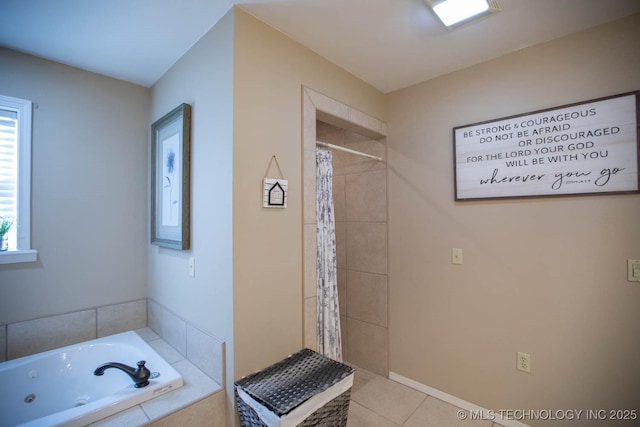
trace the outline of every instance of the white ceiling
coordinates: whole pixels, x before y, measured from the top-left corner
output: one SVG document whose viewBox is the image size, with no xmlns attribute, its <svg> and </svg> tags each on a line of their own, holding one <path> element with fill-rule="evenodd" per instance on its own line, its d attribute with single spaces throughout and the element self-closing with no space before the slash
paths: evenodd
<svg viewBox="0 0 640 427">
<path fill-rule="evenodd" d="M 386 93 L 533 45 L 640 12 L 640 0 L 498 0 L 502 8 L 501 12 L 454 30 L 446 30 L 421 0 L 2 0 L 2 22 L 0 26 L 0 45 L 41 57 L 150 87 L 201 37 L 235 4 L 382 91 Z"/>
</svg>

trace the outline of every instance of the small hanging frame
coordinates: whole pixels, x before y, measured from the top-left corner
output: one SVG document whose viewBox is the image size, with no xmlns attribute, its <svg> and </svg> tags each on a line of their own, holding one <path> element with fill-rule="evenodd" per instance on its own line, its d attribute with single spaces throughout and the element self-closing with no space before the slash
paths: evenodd
<svg viewBox="0 0 640 427">
<path fill-rule="evenodd" d="M 263 207 L 268 208 L 287 208 L 288 188 L 288 180 L 283 179 L 283 175 L 276 157 L 274 154 L 269 163 L 263 182 Z M 279 173 L 280 178 L 267 178 L 271 166 L 274 160 Z"/>
</svg>

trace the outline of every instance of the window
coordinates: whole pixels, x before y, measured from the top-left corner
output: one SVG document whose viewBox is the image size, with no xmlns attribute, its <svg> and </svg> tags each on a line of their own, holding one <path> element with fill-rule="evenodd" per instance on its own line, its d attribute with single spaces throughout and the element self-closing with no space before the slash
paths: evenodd
<svg viewBox="0 0 640 427">
<path fill-rule="evenodd" d="M 8 251 L 0 251 L 0 264 L 35 261 L 38 253 L 30 247 L 30 186 L 32 102 L 20 99 L 0 95 L 0 217 L 11 220 L 13 224 L 8 234 Z"/>
</svg>

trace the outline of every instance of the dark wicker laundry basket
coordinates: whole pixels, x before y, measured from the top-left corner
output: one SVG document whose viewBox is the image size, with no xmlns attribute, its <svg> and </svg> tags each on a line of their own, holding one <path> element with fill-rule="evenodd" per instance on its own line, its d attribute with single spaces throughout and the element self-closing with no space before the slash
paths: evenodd
<svg viewBox="0 0 640 427">
<path fill-rule="evenodd" d="M 332 396 L 332 388 L 351 375 L 350 382 L 342 382 L 343 387 L 339 389 L 344 390 L 344 384 L 348 384 L 348 388 L 315 411 L 304 415 L 304 420 L 298 426 L 324 426 L 331 427 L 346 426 L 353 378 L 353 368 L 319 354 L 309 349 L 304 349 L 263 370 L 243 378 L 236 382 L 234 386 L 239 416 L 243 427 L 269 427 L 258 414 L 238 393 L 239 388 L 262 407 L 283 420 L 300 405 L 322 392 L 329 391 L 325 396 Z"/>
</svg>

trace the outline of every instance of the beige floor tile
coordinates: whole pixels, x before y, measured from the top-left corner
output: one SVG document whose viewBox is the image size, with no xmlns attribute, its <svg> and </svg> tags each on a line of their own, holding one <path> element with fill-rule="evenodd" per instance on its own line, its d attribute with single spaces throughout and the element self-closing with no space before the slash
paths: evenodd
<svg viewBox="0 0 640 427">
<path fill-rule="evenodd" d="M 352 400 L 396 423 L 396 424 L 403 424 L 425 399 L 427 395 L 400 384 L 381 377 L 376 377 L 363 386 L 352 395 Z"/>
<path fill-rule="evenodd" d="M 352 395 L 361 388 L 374 378 L 378 377 L 377 375 L 366 370 L 356 367 L 354 382 L 352 388 Z"/>
<path fill-rule="evenodd" d="M 398 425 L 379 415 L 355 402 L 351 401 L 350 403 L 347 427 L 398 427 Z"/>
<path fill-rule="evenodd" d="M 468 415 L 468 411 L 465 411 L 457 407 L 430 396 L 428 396 L 406 422 L 402 427 L 491 427 L 493 422 L 484 420 L 476 420 L 460 419 L 458 416 L 458 411 L 463 411 Z"/>
</svg>

